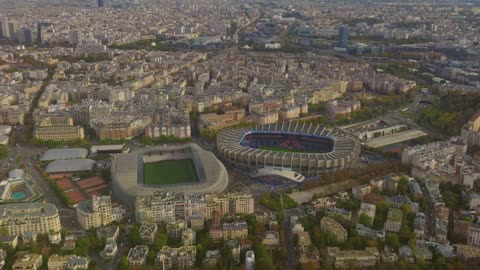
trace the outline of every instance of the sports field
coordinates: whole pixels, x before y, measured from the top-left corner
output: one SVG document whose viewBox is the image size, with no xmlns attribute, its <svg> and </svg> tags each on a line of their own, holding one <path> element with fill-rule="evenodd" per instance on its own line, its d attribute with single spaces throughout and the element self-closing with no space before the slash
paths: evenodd
<svg viewBox="0 0 480 270">
<path fill-rule="evenodd" d="M 302 149 L 288 148 L 277 146 L 261 146 L 260 149 L 273 151 L 282 152 L 301 153 L 319 153 L 319 151 L 312 150 L 306 149 Z"/>
<path fill-rule="evenodd" d="M 171 184 L 182 183 L 197 182 L 198 180 L 195 169 L 193 161 L 190 159 L 183 159 L 181 160 L 166 160 L 157 162 L 147 163 L 144 164 L 144 184 L 149 185 L 167 185 Z"/>
</svg>

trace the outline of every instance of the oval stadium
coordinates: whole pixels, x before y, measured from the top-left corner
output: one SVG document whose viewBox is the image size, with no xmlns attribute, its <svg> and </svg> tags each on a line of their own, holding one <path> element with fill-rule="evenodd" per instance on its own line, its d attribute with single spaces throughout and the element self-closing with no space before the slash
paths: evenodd
<svg viewBox="0 0 480 270">
<path fill-rule="evenodd" d="M 115 198 L 125 203 L 134 203 L 134 197 L 151 195 L 156 192 L 165 192 L 170 191 L 190 193 L 199 192 L 210 192 L 219 193 L 224 191 L 228 184 L 228 174 L 224 166 L 211 152 L 204 150 L 196 144 L 190 143 L 191 144 L 168 146 L 160 146 L 143 148 L 131 153 L 125 153 L 117 155 L 112 164 L 112 191 Z"/>
<path fill-rule="evenodd" d="M 273 175 L 279 175 L 278 171 L 284 170 L 289 173 L 284 174 L 287 178 L 291 171 L 309 177 L 344 169 L 356 163 L 360 153 L 360 143 L 358 139 L 338 129 L 330 130 L 318 125 L 294 122 L 281 122 L 273 124 L 261 125 L 250 128 L 240 128 L 223 131 L 217 137 L 217 147 L 220 155 L 227 161 L 237 166 L 257 172 L 263 168 L 271 169 Z M 294 181 L 298 181 L 299 177 L 294 175 Z"/>
</svg>

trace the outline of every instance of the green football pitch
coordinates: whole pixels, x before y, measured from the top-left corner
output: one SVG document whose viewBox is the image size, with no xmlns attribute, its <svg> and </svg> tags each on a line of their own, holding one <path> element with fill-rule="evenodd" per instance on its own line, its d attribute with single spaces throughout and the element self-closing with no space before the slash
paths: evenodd
<svg viewBox="0 0 480 270">
<path fill-rule="evenodd" d="M 182 183 L 197 182 L 198 180 L 195 169 L 193 161 L 190 159 L 183 159 L 181 160 L 166 160 L 157 162 L 147 163 L 144 164 L 144 184 L 149 185 L 167 185 L 171 184 Z"/>
</svg>

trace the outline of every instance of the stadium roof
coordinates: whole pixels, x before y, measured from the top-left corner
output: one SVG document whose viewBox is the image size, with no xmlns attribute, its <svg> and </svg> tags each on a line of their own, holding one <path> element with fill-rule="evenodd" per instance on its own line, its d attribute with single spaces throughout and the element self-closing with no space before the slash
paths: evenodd
<svg viewBox="0 0 480 270">
<path fill-rule="evenodd" d="M 88 151 L 87 149 L 79 148 L 64 148 L 60 149 L 52 149 L 48 150 L 42 155 L 41 160 L 42 161 L 63 160 L 76 159 L 80 159 L 84 158 L 88 155 Z"/>
<path fill-rule="evenodd" d="M 93 153 L 105 151 L 119 151 L 121 152 L 125 146 L 125 144 L 119 144 L 115 145 L 95 145 L 91 147 L 91 152 Z"/>
<path fill-rule="evenodd" d="M 56 160 L 47 165 L 46 170 L 47 174 L 48 173 L 67 172 L 86 171 L 92 170 L 95 164 L 95 161 L 90 159 L 70 159 L 68 160 Z"/>
<path fill-rule="evenodd" d="M 125 201 L 133 201 L 136 196 L 145 196 L 153 194 L 155 192 L 161 192 L 172 191 L 189 193 L 196 192 L 223 192 L 228 184 L 228 174 L 223 164 L 210 152 L 203 149 L 195 144 L 191 143 L 189 144 L 166 146 L 159 146 L 139 149 L 132 153 L 124 153 L 116 156 L 112 165 L 112 186 L 113 194 L 119 199 Z M 159 185 L 147 185 L 143 184 L 143 160 L 145 156 L 162 157 L 159 152 L 170 152 L 176 150 L 186 150 L 186 154 L 193 160 L 199 181 L 195 182 Z"/>
<path fill-rule="evenodd" d="M 263 156 L 273 155 L 277 152 L 280 152 L 284 159 L 299 158 L 307 158 L 313 160 L 330 160 L 339 159 L 349 155 L 354 151 L 358 144 L 354 139 L 349 137 L 342 131 L 338 129 L 331 130 L 317 125 L 294 122 L 280 122 L 273 124 L 261 125 L 249 128 L 238 128 L 226 130 L 219 134 L 217 141 L 217 147 L 227 149 L 231 152 L 242 152 L 246 157 L 252 155 L 265 155 Z M 241 145 L 241 142 L 246 134 L 253 133 L 260 132 L 289 135 L 306 135 L 331 138 L 334 142 L 334 148 L 331 152 L 325 153 L 313 153 L 287 152 L 256 148 Z"/>
</svg>

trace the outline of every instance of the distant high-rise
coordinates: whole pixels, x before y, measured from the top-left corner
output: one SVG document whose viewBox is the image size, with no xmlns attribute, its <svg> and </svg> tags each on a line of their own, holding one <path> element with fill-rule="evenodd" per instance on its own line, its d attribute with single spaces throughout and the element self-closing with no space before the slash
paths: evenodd
<svg viewBox="0 0 480 270">
<path fill-rule="evenodd" d="M 46 22 L 37 22 L 37 42 L 41 44 L 42 42 L 42 28 L 44 27 L 48 27 L 53 25 L 52 23 Z"/>
<path fill-rule="evenodd" d="M 3 28 L 4 22 L 2 21 L 0 21 L 0 39 L 2 36 L 3 38 L 5 34 L 4 33 L 4 29 Z"/>
<path fill-rule="evenodd" d="M 9 29 L 8 20 L 3 20 L 1 21 L 0 22 L 0 27 L 1 37 L 8 38 L 10 38 L 10 33 Z"/>
<path fill-rule="evenodd" d="M 349 31 L 347 27 L 343 26 L 339 28 L 339 42 L 338 47 L 341 47 L 346 48 L 348 45 L 348 41 Z"/>
<path fill-rule="evenodd" d="M 8 25 L 9 33 L 10 37 L 9 35 L 10 40 L 16 40 L 17 38 L 17 34 L 16 36 L 17 30 L 17 26 L 15 22 L 9 22 Z"/>
<path fill-rule="evenodd" d="M 19 44 L 20 43 L 29 45 L 33 44 L 33 35 L 31 30 L 27 28 L 22 28 L 17 31 L 17 36 Z"/>
<path fill-rule="evenodd" d="M 97 4 L 99 8 L 100 8 L 105 6 L 104 0 L 97 0 Z"/>
<path fill-rule="evenodd" d="M 69 36 L 69 43 L 73 45 L 77 45 L 82 43 L 82 36 L 81 32 L 77 30 L 72 30 L 74 31 L 70 31 Z"/>
</svg>

